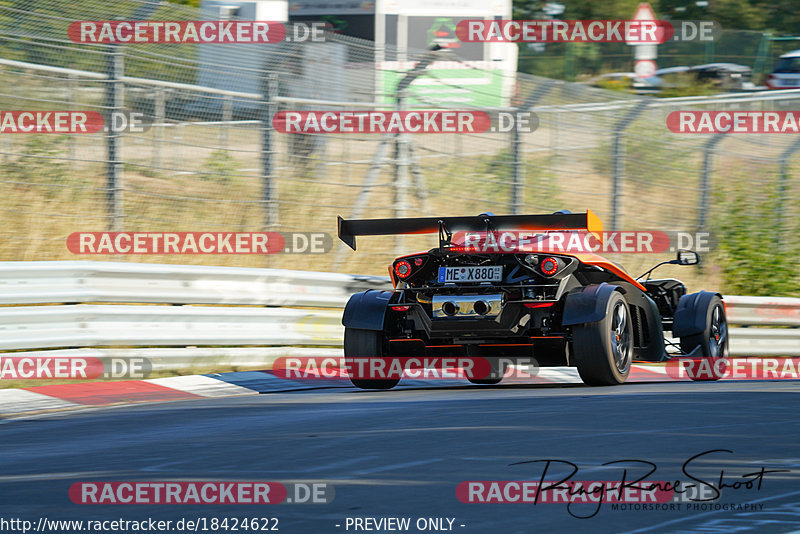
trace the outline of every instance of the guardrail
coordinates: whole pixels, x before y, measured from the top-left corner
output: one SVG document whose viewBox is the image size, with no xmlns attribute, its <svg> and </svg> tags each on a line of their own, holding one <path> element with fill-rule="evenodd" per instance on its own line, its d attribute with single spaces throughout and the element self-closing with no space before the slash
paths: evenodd
<svg viewBox="0 0 800 534">
<path fill-rule="evenodd" d="M 391 287 L 387 278 L 290 270 L 86 261 L 0 262 L 0 304 L 31 304 L 104 302 L 131 303 L 242 305 L 342 308 L 351 294 L 364 289 L 385 289 Z"/>
<path fill-rule="evenodd" d="M 800 298 L 776 297 L 725 296 L 724 300 L 729 323 L 742 327 L 730 329 L 730 350 L 732 356 L 800 356 Z"/>
<path fill-rule="evenodd" d="M 223 362 L 231 366 L 268 364 L 277 355 L 337 351 L 342 345 L 341 309 L 352 293 L 368 288 L 389 289 L 388 278 L 287 270 L 80 261 L 68 262 L 0 262 L 0 306 L 0 345 L 0 351 L 58 349 L 60 354 L 129 354 L 150 357 L 155 369 Z M 731 354 L 737 356 L 800 355 L 800 298 L 724 297 L 730 324 Z"/>
</svg>

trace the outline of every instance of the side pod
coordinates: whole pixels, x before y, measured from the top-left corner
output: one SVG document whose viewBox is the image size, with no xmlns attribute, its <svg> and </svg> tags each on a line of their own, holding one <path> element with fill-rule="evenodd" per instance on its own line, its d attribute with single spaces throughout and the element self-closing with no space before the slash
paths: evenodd
<svg viewBox="0 0 800 534">
<path fill-rule="evenodd" d="M 382 331 L 384 328 L 384 321 L 390 299 L 393 295 L 393 291 L 367 290 L 351 296 L 345 308 L 342 319 L 342 324 L 346 327 L 367 330 L 378 330 Z"/>
</svg>

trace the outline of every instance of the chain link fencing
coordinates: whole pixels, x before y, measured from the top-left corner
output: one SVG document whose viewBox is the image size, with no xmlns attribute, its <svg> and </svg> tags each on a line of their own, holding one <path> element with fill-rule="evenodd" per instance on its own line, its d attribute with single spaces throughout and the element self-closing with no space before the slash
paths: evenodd
<svg viewBox="0 0 800 534">
<path fill-rule="evenodd" d="M 512 75 L 444 55 L 433 60 L 461 69 L 460 79 L 433 68 L 411 83 L 414 108 L 532 111 L 539 119 L 538 129 L 530 133 L 420 134 L 414 136 L 281 134 L 274 130 L 270 119 L 280 110 L 394 109 L 397 105 L 397 82 L 410 66 L 429 60 L 431 52 L 375 48 L 373 43 L 328 32 L 324 43 L 234 44 L 143 44 L 120 46 L 76 44 L 67 38 L 67 26 L 77 20 L 209 20 L 216 15 L 176 5 L 126 0 L 116 2 L 45 0 L 32 3 L 0 1 L 0 109 L 125 111 L 142 113 L 151 128 L 139 133 L 0 135 L 0 260 L 83 259 L 67 251 L 66 237 L 76 231 L 231 231 L 336 232 L 336 218 L 519 213 L 548 213 L 559 209 L 594 210 L 610 229 L 709 231 L 735 235 L 736 247 L 797 247 L 800 187 L 795 156 L 800 146 L 793 135 L 679 135 L 666 129 L 666 115 L 673 110 L 797 110 L 800 93 L 788 91 L 666 99 L 639 96 L 524 74 Z M 272 267 L 382 275 L 395 253 L 431 248 L 433 237 L 364 238 L 355 254 L 335 239 L 332 252 L 322 255 L 125 255 L 114 260 Z M 725 266 L 738 251 L 716 251 L 691 282 L 719 287 L 728 280 Z M 635 272 L 663 258 L 612 254 Z M 502 108 L 474 105 L 497 91 L 503 91 Z M 472 103 L 445 102 L 444 95 L 470 94 Z M 686 277 L 686 273 L 668 269 L 662 274 Z M 469 87 L 461 78 L 480 81 Z"/>
</svg>

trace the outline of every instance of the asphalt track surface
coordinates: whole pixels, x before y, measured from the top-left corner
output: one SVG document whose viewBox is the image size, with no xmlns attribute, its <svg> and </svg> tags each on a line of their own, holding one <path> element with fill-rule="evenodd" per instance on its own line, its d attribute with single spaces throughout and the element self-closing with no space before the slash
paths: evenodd
<svg viewBox="0 0 800 534">
<path fill-rule="evenodd" d="M 581 385 L 526 385 L 423 387 L 376 392 L 347 389 L 326 389 L 94 409 L 3 421 L 0 425 L 0 517 L 30 519 L 157 519 L 247 517 L 277 517 L 281 534 L 356 532 L 345 528 L 347 517 L 410 517 L 413 523 L 420 517 L 453 517 L 455 533 L 601 532 L 791 532 L 800 530 L 800 381 L 742 381 L 711 383 L 664 382 L 595 389 Z M 658 471 L 649 480 L 687 480 L 680 470 L 687 458 L 712 449 L 731 449 L 733 454 L 715 453 L 691 464 L 694 475 L 705 480 L 718 480 L 722 468 L 729 483 L 764 466 L 791 472 L 765 475 L 761 490 L 725 490 L 719 503 L 764 505 L 758 511 L 616 510 L 606 503 L 592 519 L 572 518 L 564 504 L 470 504 L 457 501 L 455 486 L 465 480 L 538 480 L 542 464 L 509 465 L 535 459 L 567 460 L 581 467 L 574 480 L 618 480 L 622 469 L 600 465 L 613 460 L 640 459 L 657 463 Z M 328 504 L 254 506 L 78 505 L 68 500 L 67 489 L 75 481 L 176 480 L 266 480 L 282 482 L 325 482 L 335 487 L 335 499 Z M 588 515 L 597 505 L 582 505 L 571 510 L 578 515 Z M 551 475 L 565 474 L 563 468 L 551 467 Z"/>
</svg>

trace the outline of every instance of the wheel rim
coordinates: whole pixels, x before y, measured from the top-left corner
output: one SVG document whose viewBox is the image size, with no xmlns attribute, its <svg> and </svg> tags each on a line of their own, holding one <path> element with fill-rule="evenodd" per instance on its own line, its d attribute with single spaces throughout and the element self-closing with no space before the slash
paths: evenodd
<svg viewBox="0 0 800 534">
<path fill-rule="evenodd" d="M 610 331 L 612 353 L 617 369 L 620 373 L 626 372 L 631 360 L 631 338 L 628 327 L 628 315 L 627 308 L 622 301 L 615 304 L 612 314 L 611 333 Z"/>
<path fill-rule="evenodd" d="M 725 346 L 728 330 L 726 320 L 723 314 L 721 305 L 716 305 L 713 310 L 709 330 L 709 356 L 714 357 L 726 357 Z"/>
</svg>

